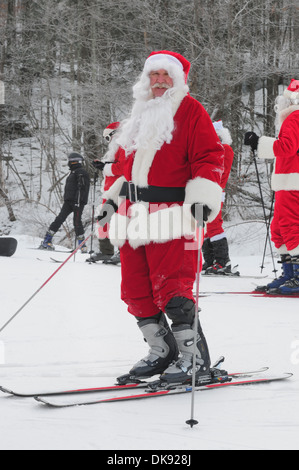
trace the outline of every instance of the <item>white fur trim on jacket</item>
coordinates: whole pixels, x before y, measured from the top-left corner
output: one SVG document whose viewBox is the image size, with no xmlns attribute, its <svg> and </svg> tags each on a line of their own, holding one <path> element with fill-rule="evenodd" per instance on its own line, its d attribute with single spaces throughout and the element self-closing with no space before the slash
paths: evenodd
<svg viewBox="0 0 299 470">
<path fill-rule="evenodd" d="M 118 205 L 118 202 L 119 194 L 123 184 L 126 180 L 124 176 L 119 177 L 114 183 L 107 191 L 103 193 L 103 198 L 107 200 L 111 200 L 116 204 Z"/>
<path fill-rule="evenodd" d="M 150 147 L 146 149 L 139 149 L 136 151 L 133 165 L 132 170 L 132 182 L 140 187 L 148 187 L 148 175 L 154 159 L 156 152 L 156 150 Z"/>
<path fill-rule="evenodd" d="M 221 209 L 222 195 L 223 190 L 218 184 L 210 180 L 198 177 L 194 179 L 189 181 L 186 186 L 185 204 L 190 205 L 197 203 L 202 204 L 207 206 L 211 209 L 211 213 L 208 219 L 208 222 L 212 222 L 218 215 Z"/>
<path fill-rule="evenodd" d="M 299 175 L 298 173 L 280 174 L 276 174 L 275 172 L 275 168 L 274 166 L 274 171 L 272 175 L 271 186 L 273 191 L 277 192 L 282 190 L 289 191 L 299 191 Z"/>
<path fill-rule="evenodd" d="M 124 244 L 127 238 L 127 230 L 130 219 L 126 216 L 121 215 L 117 213 L 115 213 L 112 217 L 110 222 L 109 231 L 109 238 L 111 243 L 119 248 L 121 248 Z"/>
<path fill-rule="evenodd" d="M 299 109 L 299 105 L 291 105 L 281 111 L 279 115 L 280 123 L 282 124 L 287 117 L 295 111 L 298 111 Z"/>
<path fill-rule="evenodd" d="M 109 233 L 109 237 L 112 244 L 121 248 L 127 239 L 131 247 L 135 249 L 148 244 L 152 242 L 157 243 L 165 243 L 171 240 L 186 237 L 193 241 L 196 233 L 196 223 L 191 212 L 191 205 L 194 203 L 206 204 L 212 211 L 209 217 L 209 221 L 215 220 L 221 208 L 222 194 L 222 188 L 216 183 L 204 178 L 199 177 L 194 180 L 189 181 L 186 187 L 186 195 L 183 207 L 177 204 L 169 205 L 161 203 L 156 205 L 150 204 L 151 210 L 149 214 L 149 203 L 140 202 L 131 205 L 127 215 L 114 214 L 111 220 Z"/>
<path fill-rule="evenodd" d="M 148 203 L 139 202 L 130 207 L 130 217 L 118 214 L 114 214 L 111 220 L 109 233 L 109 237 L 112 244 L 121 248 L 127 239 L 130 245 L 134 249 L 152 243 L 165 243 L 172 240 L 186 237 L 190 239 L 191 246 L 196 233 L 196 224 L 191 212 L 190 206 L 180 206 L 176 204 L 167 208 L 167 205 L 159 204 L 159 210 L 149 213 L 149 207 Z"/>
<path fill-rule="evenodd" d="M 298 173 L 276 173 L 276 160 L 274 163 L 274 170 L 272 175 L 271 184 L 272 190 L 276 192 L 281 190 L 292 191 L 299 191 L 299 177 Z M 273 145 L 276 140 L 275 138 L 263 136 L 259 139 L 258 150 L 257 148 L 259 158 L 268 159 L 272 159 L 272 160 L 276 158 L 273 149 Z"/>
</svg>

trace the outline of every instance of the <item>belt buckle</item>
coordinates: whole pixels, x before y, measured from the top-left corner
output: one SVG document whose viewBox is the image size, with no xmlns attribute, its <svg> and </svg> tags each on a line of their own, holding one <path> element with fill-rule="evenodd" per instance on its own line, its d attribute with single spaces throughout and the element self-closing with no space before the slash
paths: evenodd
<svg viewBox="0 0 299 470">
<path fill-rule="evenodd" d="M 129 199 L 131 203 L 135 203 L 138 202 L 138 194 L 137 187 L 134 183 L 130 182 L 129 182 L 128 186 L 129 192 Z"/>
</svg>

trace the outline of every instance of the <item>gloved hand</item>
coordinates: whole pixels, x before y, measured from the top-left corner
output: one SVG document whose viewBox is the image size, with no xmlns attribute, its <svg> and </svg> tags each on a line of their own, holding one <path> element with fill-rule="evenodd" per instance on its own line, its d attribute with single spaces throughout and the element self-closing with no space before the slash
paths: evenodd
<svg viewBox="0 0 299 470">
<path fill-rule="evenodd" d="M 256 133 L 252 132 L 246 132 L 244 139 L 244 144 L 250 146 L 251 146 L 252 150 L 257 150 L 259 139 L 259 138 Z"/>
<path fill-rule="evenodd" d="M 200 205 L 196 203 L 193 203 L 191 207 L 191 212 L 193 216 L 197 221 L 197 222 L 201 222 L 201 212 L 198 208 L 197 210 L 197 205 Z M 202 211 L 203 221 L 203 222 L 207 222 L 208 220 L 208 218 L 212 211 L 211 210 L 207 205 L 203 205 Z"/>
<path fill-rule="evenodd" d="M 98 224 L 102 227 L 103 227 L 108 223 L 109 223 L 114 213 L 118 210 L 118 206 L 111 200 L 107 200 L 103 205 L 97 218 Z"/>
<path fill-rule="evenodd" d="M 92 163 L 93 166 L 98 170 L 103 171 L 104 168 L 106 164 L 106 162 L 103 162 L 99 160 L 94 160 Z"/>
</svg>

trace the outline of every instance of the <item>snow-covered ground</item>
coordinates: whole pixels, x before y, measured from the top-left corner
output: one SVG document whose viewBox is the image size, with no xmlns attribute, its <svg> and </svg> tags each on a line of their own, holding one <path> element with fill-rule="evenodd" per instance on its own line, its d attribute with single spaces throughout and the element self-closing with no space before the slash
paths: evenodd
<svg viewBox="0 0 299 470">
<path fill-rule="evenodd" d="M 192 429 L 184 422 L 190 417 L 191 399 L 190 394 L 157 398 L 148 400 L 61 409 L 49 409 L 31 399 L 22 399 L 0 395 L 0 450 L 63 450 L 112 450 L 141 450 L 262 449 L 298 449 L 299 413 L 299 299 L 262 298 L 240 295 L 211 295 L 200 300 L 202 323 L 214 360 L 223 354 L 226 358 L 225 367 L 231 372 L 269 366 L 272 373 L 294 372 L 293 378 L 285 382 L 232 388 L 197 393 L 195 397 L 195 417 L 200 424 Z M 86 256 L 79 254 L 68 262 L 0 335 L 0 385 L 21 390 L 91 387 L 114 383 L 115 377 L 127 372 L 131 365 L 147 353 L 147 349 L 134 320 L 126 311 L 126 307 L 120 300 L 120 267 L 100 265 L 90 265 L 85 262 Z M 51 254 L 32 250 L 40 240 L 18 236 L 19 247 L 13 258 L 0 258 L 1 281 L 0 286 L 0 328 L 49 277 L 60 265 L 50 262 Z M 255 228 L 249 236 L 249 225 L 242 228 L 247 243 L 245 247 L 239 232 L 234 244 L 234 228 L 230 229 L 232 259 L 243 275 L 259 275 L 263 248 L 263 239 Z M 201 291 L 248 291 L 272 278 L 272 260 L 267 256 L 263 275 L 268 275 L 268 279 L 234 278 L 202 278 Z M 68 255 L 56 252 L 55 258 L 65 259 Z"/>
</svg>

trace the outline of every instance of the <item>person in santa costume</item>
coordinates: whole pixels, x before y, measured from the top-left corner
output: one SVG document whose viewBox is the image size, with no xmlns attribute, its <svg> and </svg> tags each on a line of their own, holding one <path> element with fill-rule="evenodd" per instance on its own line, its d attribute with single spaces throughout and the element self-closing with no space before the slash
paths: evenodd
<svg viewBox="0 0 299 470">
<path fill-rule="evenodd" d="M 196 346 L 194 340 L 195 303 L 193 289 L 196 274 L 194 248 L 194 238 L 196 230 L 196 203 L 203 205 L 203 219 L 211 222 L 218 214 L 221 206 L 222 190 L 220 184 L 224 166 L 224 151 L 208 114 L 201 104 L 190 96 L 187 79 L 191 64 L 182 55 L 169 51 L 158 51 L 150 54 L 145 63 L 141 76 L 133 88 L 134 102 L 130 116 L 123 124 L 117 142 L 126 152 L 124 175 L 104 194 L 108 204 L 103 212 L 103 224 L 112 216 L 109 233 L 112 243 L 120 248 L 122 272 L 121 296 L 131 314 L 135 316 L 140 330 L 150 349 L 148 355 L 136 363 L 130 371 L 130 375 L 137 378 L 162 374 L 163 381 L 170 383 L 190 381 L 193 353 L 196 348 L 197 378 L 210 373 L 210 357 L 207 343 L 199 321 Z M 166 317 L 173 323 L 170 329 Z"/>
<path fill-rule="evenodd" d="M 213 124 L 217 134 L 224 147 L 224 171 L 220 184 L 223 190 L 222 205 L 221 210 L 216 218 L 213 222 L 207 224 L 203 246 L 203 252 L 204 260 L 203 271 L 208 275 L 215 274 L 224 275 L 232 272 L 232 268 L 229 253 L 229 247 L 227 237 L 223 227 L 222 209 L 225 201 L 225 190 L 230 174 L 234 157 L 234 152 L 231 146 L 232 140 L 230 132 L 228 128 L 224 127 L 222 121 L 216 121 Z"/>
<path fill-rule="evenodd" d="M 271 237 L 280 256 L 283 270 L 282 276 L 266 286 L 268 292 L 290 295 L 299 293 L 299 80 L 292 79 L 290 85 L 276 101 L 277 125 L 279 132 L 278 138 L 263 136 L 259 138 L 253 131 L 245 134 L 245 144 L 250 145 L 260 158 L 269 159 L 274 159 L 274 169 L 272 177 L 272 188 L 275 193 L 275 203 L 273 220 L 271 224 Z"/>
<path fill-rule="evenodd" d="M 111 186 L 116 182 L 119 177 L 123 175 L 123 171 L 125 158 L 125 152 L 116 142 L 115 136 L 121 122 L 113 122 L 104 129 L 103 134 L 104 141 L 109 145 L 107 153 L 104 156 L 102 160 L 94 160 L 93 165 L 96 169 L 102 171 L 103 177 L 103 192 L 108 191 Z M 112 260 L 115 265 L 120 261 L 118 252 L 114 255 L 114 247 L 109 239 L 108 226 L 102 227 L 97 225 L 96 230 L 96 235 L 99 240 L 99 245 L 100 251 L 91 255 L 87 262 L 91 262 L 104 261 L 104 263 L 108 263 Z M 103 205 L 106 201 L 104 199 L 102 203 Z"/>
</svg>

